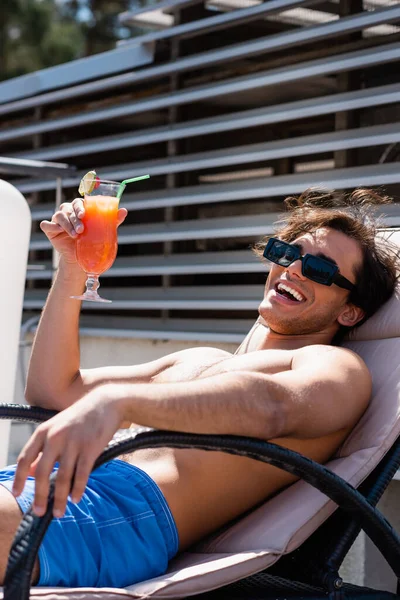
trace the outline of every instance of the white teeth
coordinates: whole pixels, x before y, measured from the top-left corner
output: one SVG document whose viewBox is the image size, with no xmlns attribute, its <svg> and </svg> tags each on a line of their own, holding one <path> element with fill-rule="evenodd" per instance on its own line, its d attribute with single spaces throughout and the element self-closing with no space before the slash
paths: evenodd
<svg viewBox="0 0 400 600">
<path fill-rule="evenodd" d="M 297 300 L 300 302 L 304 300 L 304 297 L 298 292 L 287 285 L 282 283 L 281 282 L 278 286 L 278 291 L 281 290 L 285 291 L 290 294 Z"/>
</svg>

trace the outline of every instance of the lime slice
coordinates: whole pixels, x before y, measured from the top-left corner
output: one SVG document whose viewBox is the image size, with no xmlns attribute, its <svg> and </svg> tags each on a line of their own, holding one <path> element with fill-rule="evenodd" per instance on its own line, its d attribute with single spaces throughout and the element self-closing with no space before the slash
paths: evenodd
<svg viewBox="0 0 400 600">
<path fill-rule="evenodd" d="M 90 194 L 94 189 L 96 185 L 97 181 L 96 175 L 96 171 L 92 170 L 85 174 L 83 178 L 81 179 L 78 190 L 80 195 L 83 196 L 86 194 Z"/>
</svg>

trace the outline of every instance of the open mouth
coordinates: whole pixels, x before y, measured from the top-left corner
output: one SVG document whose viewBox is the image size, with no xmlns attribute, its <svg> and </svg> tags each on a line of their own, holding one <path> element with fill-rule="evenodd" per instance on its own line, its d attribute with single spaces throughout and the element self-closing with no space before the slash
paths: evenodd
<svg viewBox="0 0 400 600">
<path fill-rule="evenodd" d="M 294 302 L 304 302 L 306 299 L 301 293 L 294 289 L 290 285 L 280 282 L 275 286 L 275 291 L 281 296 L 285 298 Z"/>
</svg>

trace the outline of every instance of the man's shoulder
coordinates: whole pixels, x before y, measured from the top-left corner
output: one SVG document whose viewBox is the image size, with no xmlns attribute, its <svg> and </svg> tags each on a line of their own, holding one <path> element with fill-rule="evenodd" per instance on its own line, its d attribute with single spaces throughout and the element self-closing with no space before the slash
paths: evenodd
<svg viewBox="0 0 400 600">
<path fill-rule="evenodd" d="M 305 389 L 315 391 L 315 396 L 318 400 L 318 406 L 325 411 L 326 416 L 330 418 L 333 410 L 337 411 L 340 417 L 338 429 L 352 428 L 366 409 L 370 401 L 372 393 L 372 379 L 369 369 L 361 357 L 349 349 L 342 347 L 318 344 L 305 347 L 294 353 L 291 369 L 298 370 L 299 379 L 305 382 Z"/>
<path fill-rule="evenodd" d="M 368 378 L 370 377 L 369 370 L 363 359 L 353 351 L 347 348 L 339 346 L 334 346 L 326 344 L 313 344 L 294 350 L 293 355 L 292 368 L 300 368 L 309 364 L 313 364 L 322 368 L 327 366 L 333 369 L 338 368 L 349 370 L 353 374 L 355 372 Z"/>
</svg>

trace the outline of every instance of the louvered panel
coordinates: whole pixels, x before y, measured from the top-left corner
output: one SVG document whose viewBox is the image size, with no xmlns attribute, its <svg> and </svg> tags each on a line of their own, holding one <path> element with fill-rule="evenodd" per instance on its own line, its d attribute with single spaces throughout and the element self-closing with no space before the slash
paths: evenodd
<svg viewBox="0 0 400 600">
<path fill-rule="evenodd" d="M 279 176 L 269 179 L 265 177 L 231 183 L 192 186 L 173 190 L 132 194 L 127 193 L 124 200 L 125 206 L 132 210 L 141 210 L 175 206 L 234 201 L 255 198 L 271 197 L 288 194 L 299 193 L 304 189 L 318 183 L 326 187 L 342 189 L 359 186 L 370 186 L 397 183 L 399 179 L 399 170 L 397 164 L 389 164 L 385 165 L 377 165 L 373 170 L 368 166 L 322 171 L 316 173 L 306 173 L 284 176 Z M 43 183 L 38 184 L 30 182 L 17 185 L 20 192 L 30 192 L 42 190 Z M 131 170 L 125 172 L 124 177 L 133 174 Z M 111 174 L 107 173 L 107 177 L 111 178 Z"/>
<path fill-rule="evenodd" d="M 199 239 L 213 239 L 247 237 L 263 237 L 273 233 L 276 221 L 282 216 L 283 212 L 275 213 L 224 218 L 220 219 L 204 219 L 163 223 L 156 223 L 134 226 L 125 225 L 119 230 L 118 241 L 120 245 L 146 243 Z M 400 205 L 389 205 L 381 208 L 383 222 L 389 227 L 400 225 Z M 32 235 L 30 246 L 30 250 L 43 250 L 51 248 L 51 243 L 40 233 Z"/>
<path fill-rule="evenodd" d="M 205 252 L 199 253 L 172 255 L 168 256 L 160 255 L 138 257 L 134 256 L 118 258 L 110 269 L 102 275 L 102 279 L 112 277 L 126 277 L 172 275 L 231 273 L 262 273 L 266 275 L 269 271 L 269 265 L 266 261 L 261 262 L 252 252 L 244 251 Z M 54 270 L 51 263 L 45 261 L 39 265 L 28 265 L 27 280 L 52 280 Z M 400 206 L 395 205 L 384 209 L 388 214 L 382 216 L 382 225 L 386 227 L 400 228 Z M 262 236 L 272 233 L 266 229 L 258 234 Z"/>
<path fill-rule="evenodd" d="M 100 278 L 102 295 L 114 301 L 109 306 L 90 304 L 83 308 L 82 330 L 91 335 L 115 335 L 156 339 L 197 339 L 207 341 L 240 341 L 257 314 L 268 267 L 251 253 L 250 245 L 258 238 L 272 233 L 278 215 L 282 213 L 284 197 L 317 185 L 344 190 L 362 186 L 381 187 L 400 201 L 400 84 L 397 76 L 400 59 L 400 5 L 340 17 L 307 26 L 290 25 L 279 10 L 307 6 L 316 19 L 324 9 L 317 1 L 273 0 L 253 7 L 224 13 L 212 12 L 205 6 L 191 7 L 191 0 L 168 0 L 180 13 L 178 24 L 166 31 L 146 33 L 134 42 L 157 44 L 154 65 L 86 83 L 0 105 L 0 114 L 11 119 L 0 129 L 0 154 L 16 157 L 66 161 L 77 167 L 77 174 L 63 179 L 64 200 L 74 197 L 81 174 L 94 167 L 103 178 L 119 180 L 148 171 L 150 180 L 126 189 L 121 203 L 130 213 L 119 231 L 119 254 L 112 268 Z M 13 181 L 29 197 L 34 221 L 25 308 L 30 314 L 42 309 L 53 272 L 50 246 L 38 227 L 38 220 L 52 217 L 56 180 L 40 178 Z M 385 209 L 383 222 L 391 227 L 400 225 L 400 203 Z M 43 119 L 35 122 L 33 107 L 41 107 Z M 33 148 L 33 136 L 42 136 L 43 147 Z M 174 44 L 175 61 L 172 57 L 170 40 Z"/>
<path fill-rule="evenodd" d="M 70 144 L 63 144 L 24 152 L 23 156 L 28 158 L 43 159 L 80 156 L 92 153 L 105 152 L 174 140 L 182 139 L 216 133 L 240 130 L 253 127 L 323 115 L 342 111 L 359 109 L 398 102 L 400 95 L 400 84 L 394 84 L 332 95 L 276 105 L 219 116 L 215 118 L 199 119 L 171 126 L 151 128 L 143 130 L 136 130 L 133 135 L 124 133 L 91 140 L 85 140 Z M 10 155 L 19 157 L 21 152 Z"/>
<path fill-rule="evenodd" d="M 227 342 L 240 343 L 247 332 L 253 324 L 255 320 L 247 319 L 201 319 L 201 331 L 199 331 L 193 319 L 175 318 L 163 319 L 143 317 L 139 318 L 108 315 L 106 321 L 102 316 L 82 314 L 80 321 L 81 325 L 80 329 L 81 335 L 105 337 L 113 338 L 118 337 L 128 339 L 136 338 L 172 340 L 193 340 L 209 342 Z"/>
<path fill-rule="evenodd" d="M 294 157 L 312 154 L 395 143 L 400 141 L 400 122 L 385 125 L 340 132 L 336 132 L 293 138 L 289 147 L 286 140 L 280 140 L 268 143 L 254 144 L 226 149 L 175 157 L 171 159 L 160 159 L 149 162 L 141 161 L 130 164 L 117 165 L 111 168 L 106 168 L 105 177 L 118 181 L 125 178 L 128 173 L 146 173 L 153 176 L 191 171 L 246 164 L 269 160 L 275 160 L 292 156 Z M 32 186 L 35 191 L 54 189 L 57 184 L 45 180 L 39 181 L 32 180 Z M 76 177 L 65 180 L 64 185 L 69 186 L 78 185 L 83 173 Z M 22 184 L 24 190 L 29 190 L 28 184 Z"/>
<path fill-rule="evenodd" d="M 85 69 L 83 69 L 79 60 L 65 63 L 57 67 L 51 67 L 32 73 L 18 77 L 10 81 L 0 82 L 0 114 L 6 114 L 15 110 L 16 106 L 27 108 L 31 105 L 32 100 L 29 96 L 43 97 L 50 94 L 42 94 L 43 91 L 53 90 L 65 86 L 69 86 L 84 81 L 90 81 L 89 87 L 94 81 L 122 70 L 133 69 L 152 62 L 154 57 L 152 44 L 138 44 L 129 49 L 121 47 L 116 51 L 110 51 L 88 57 L 85 63 Z M 37 105 L 37 97 L 35 106 L 42 105 L 41 100 Z M 16 100 L 16 98 L 23 98 L 23 100 Z M 56 95 L 60 92 L 51 92 Z"/>
<path fill-rule="evenodd" d="M 162 207 L 221 202 L 227 202 L 250 199 L 282 196 L 301 193 L 304 189 L 320 184 L 327 188 L 345 189 L 360 186 L 375 186 L 398 183 L 400 178 L 398 162 L 393 164 L 377 165 L 372 169 L 368 166 L 322 171 L 315 173 L 308 173 L 270 178 L 264 178 L 221 184 L 203 185 L 185 188 L 178 188 L 177 190 L 159 193 L 150 192 L 146 194 L 136 194 L 134 202 L 134 209 L 158 208 Z"/>
<path fill-rule="evenodd" d="M 389 63 L 400 59 L 400 47 L 399 43 L 393 43 L 349 53 L 345 53 L 326 58 L 313 60 L 295 65 L 274 69 L 254 75 L 248 75 L 213 85 L 202 86 L 187 90 L 157 96 L 151 99 L 105 109 L 99 109 L 69 117 L 50 120 L 36 124 L 18 127 L 8 130 L 0 131 L 0 142 L 10 141 L 24 136 L 60 130 L 73 127 L 82 126 L 102 121 L 164 108 L 168 108 L 230 95 L 265 88 L 275 85 L 286 84 L 312 77 L 321 76 L 325 77 L 332 73 L 336 73 L 374 66 L 378 64 Z"/>
<path fill-rule="evenodd" d="M 182 340 L 212 342 L 221 342 L 240 343 L 253 324 L 255 320 L 245 319 L 230 320 L 226 319 L 202 319 L 200 328 L 192 319 L 169 319 L 165 320 L 148 318 L 115 317 L 108 315 L 106 320 L 94 315 L 89 316 L 84 314 L 81 318 L 81 334 L 89 336 L 130 338 L 141 338 L 157 340 Z"/>
<path fill-rule="evenodd" d="M 146 243 L 161 241 L 169 241 L 234 237 L 247 236 L 261 236 L 270 234 L 273 230 L 273 225 L 279 216 L 277 212 L 272 214 L 229 217 L 221 219 L 210 219 L 172 222 L 168 223 L 155 223 L 133 226 L 125 225 L 120 229 L 118 237 L 119 244 Z M 32 235 L 31 249 L 51 249 L 50 243 L 41 233 Z"/>
<path fill-rule="evenodd" d="M 139 257 L 129 257 L 117 258 L 114 264 L 107 272 L 102 275 L 102 279 L 109 277 L 122 277 L 145 276 L 195 274 L 226 273 L 268 273 L 269 266 L 255 257 L 250 251 L 243 251 L 207 252 L 188 254 L 183 254 L 168 256 L 159 255 Z M 50 280 L 53 273 L 51 263 L 42 263 L 43 269 L 34 269 L 26 275 L 28 280 Z"/>
<path fill-rule="evenodd" d="M 108 299 L 112 300 L 112 304 L 84 303 L 83 309 L 96 310 L 161 310 L 165 309 L 174 310 L 191 310 L 195 311 L 206 310 L 233 310 L 237 311 L 244 310 L 256 311 L 258 306 L 261 301 L 263 292 L 263 286 L 239 286 L 187 287 L 181 287 L 165 289 L 155 288 L 137 288 L 133 289 L 121 288 L 104 288 L 101 293 Z M 27 290 L 24 302 L 24 309 L 41 309 L 44 305 L 46 294 L 41 290 Z"/>
<path fill-rule="evenodd" d="M 117 76 L 105 81 L 92 82 L 75 89 L 71 89 L 67 92 L 48 94 L 46 99 L 42 98 L 41 105 L 45 104 L 44 100 L 54 102 L 60 99 L 75 97 L 84 93 L 91 93 L 131 83 L 137 83 L 203 67 L 209 66 L 259 54 L 263 54 L 267 51 L 273 51 L 292 48 L 305 42 L 313 42 L 323 39 L 327 39 L 340 33 L 350 33 L 365 28 L 384 23 L 388 23 L 400 19 L 400 8 L 396 6 L 378 11 L 367 12 L 341 19 L 340 23 L 336 22 L 322 24 L 316 27 L 311 27 L 304 31 L 300 27 L 297 31 L 269 37 L 268 39 L 262 39 L 243 44 L 229 46 L 221 50 L 211 51 L 178 60 L 171 64 L 165 64 L 142 70 L 133 76 L 127 75 Z M 4 114 L 11 108 L 3 108 L 3 113 L 0 107 L 0 114 Z M 26 101 L 24 108 L 28 108 Z M 33 106 L 31 101 L 29 108 Z"/>
</svg>

